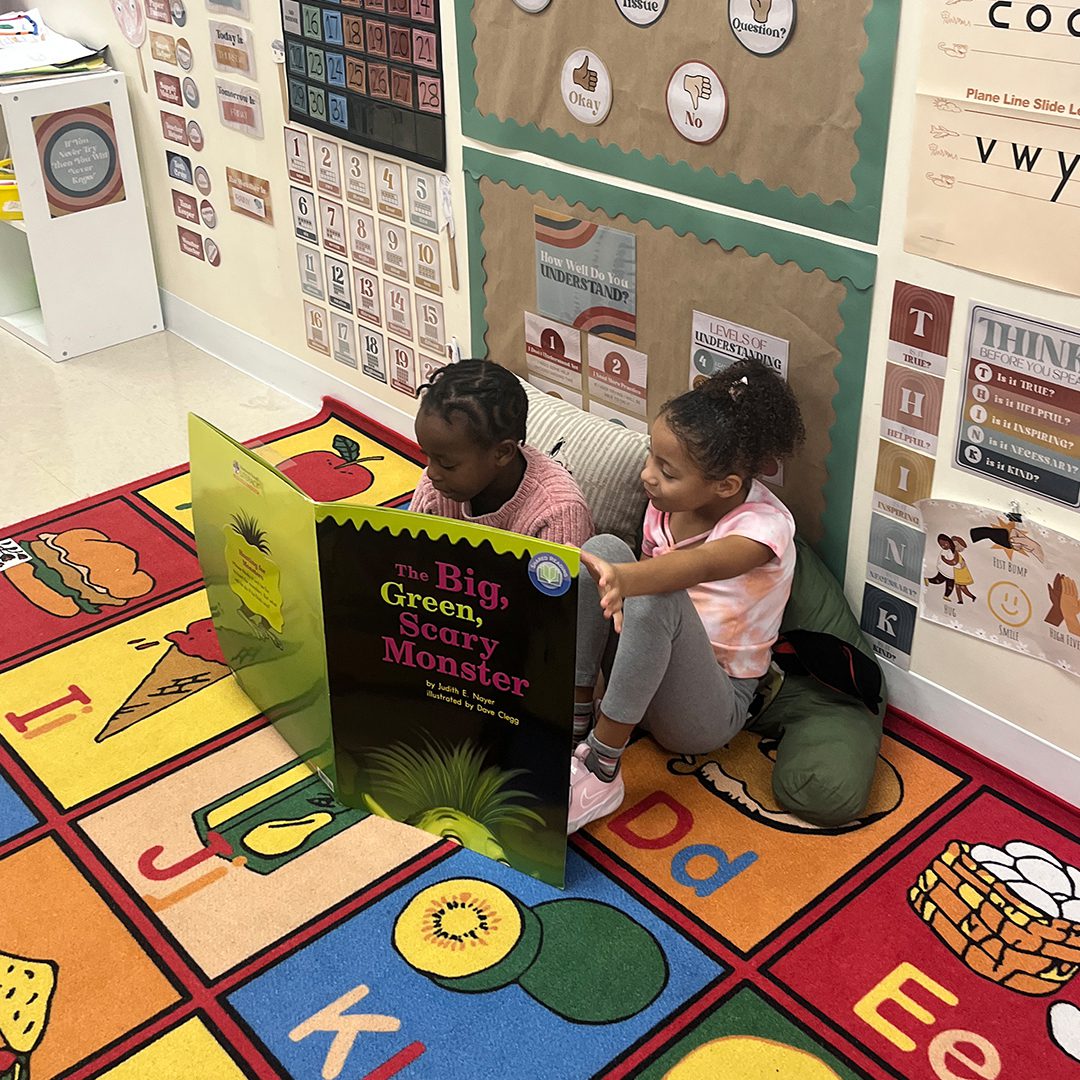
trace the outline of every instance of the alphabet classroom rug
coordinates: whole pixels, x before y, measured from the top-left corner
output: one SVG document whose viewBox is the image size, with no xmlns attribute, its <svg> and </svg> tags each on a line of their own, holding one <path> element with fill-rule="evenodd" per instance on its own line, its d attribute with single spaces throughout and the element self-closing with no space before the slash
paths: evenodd
<svg viewBox="0 0 1080 1080">
<path fill-rule="evenodd" d="M 8 568 L 0 581 L 0 1080 L 138 1080 L 274 1078 L 366 1080 L 672 1077 L 676 1080 L 885 1080 L 1047 1080 L 1080 1075 L 1080 844 L 1077 814 L 901 717 L 891 717 L 869 813 L 842 830 L 812 830 L 771 803 L 769 745 L 744 733 L 717 755 L 675 760 L 644 738 L 627 752 L 624 808 L 572 842 L 566 892 L 559 892 L 435 836 L 337 805 L 216 663 L 184 671 L 173 642 L 209 616 L 192 543 L 189 483 L 182 467 L 0 531 L 0 557 L 14 539 L 48 568 L 35 580 Z M 406 503 L 421 469 L 415 447 L 331 402 L 310 422 L 264 437 L 260 450 L 320 499 L 363 495 L 384 506 Z M 476 945 L 492 926 L 506 931 L 497 947 Z"/>
</svg>

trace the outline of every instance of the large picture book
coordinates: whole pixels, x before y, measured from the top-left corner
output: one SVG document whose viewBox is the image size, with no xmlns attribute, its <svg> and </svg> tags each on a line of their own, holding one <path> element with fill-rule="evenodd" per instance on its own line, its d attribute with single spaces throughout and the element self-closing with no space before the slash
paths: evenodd
<svg viewBox="0 0 1080 1080">
<path fill-rule="evenodd" d="M 344 806 L 406 822 L 561 887 L 564 877 L 572 720 L 579 552 L 573 548 L 466 523 L 386 508 L 313 500 L 266 461 L 194 415 L 189 424 L 195 538 L 219 646 L 239 685 Z"/>
</svg>

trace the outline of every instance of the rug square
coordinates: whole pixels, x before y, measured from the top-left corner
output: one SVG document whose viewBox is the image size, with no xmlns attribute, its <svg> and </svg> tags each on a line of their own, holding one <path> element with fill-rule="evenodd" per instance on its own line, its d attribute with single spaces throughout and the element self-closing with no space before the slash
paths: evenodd
<svg viewBox="0 0 1080 1080">
<path fill-rule="evenodd" d="M 230 995 L 230 1002 L 292 1076 L 332 1075 L 330 1065 L 350 1076 L 368 1076 L 389 1060 L 417 1060 L 416 1075 L 539 1078 L 590 1076 L 720 975 L 725 969 L 577 855 L 568 856 L 566 891 L 559 891 L 464 850 L 370 906 Z M 347 1035 L 333 1042 L 334 1014 L 364 1014 Z M 424 975 L 421 969 L 465 977 L 455 990 Z"/>
<path fill-rule="evenodd" d="M 995 794 L 983 791 L 770 965 L 772 973 L 832 1024 L 859 1042 L 904 1080 L 932 1080 L 943 1075 L 941 1061 L 954 1060 L 953 1035 L 964 1032 L 965 1054 L 986 1070 L 975 1075 L 1050 1078 L 1080 1072 L 1080 1061 L 1069 1057 L 1047 1035 L 1052 1016 L 1076 1023 L 1077 1016 L 1065 1002 L 1080 1002 L 1080 919 L 1069 918 L 1080 910 L 1074 895 L 1080 893 L 1080 841 Z M 1054 910 L 1042 914 L 1034 902 Z"/>
<path fill-rule="evenodd" d="M 34 559 L 0 573 L 0 670 L 79 636 L 91 634 L 161 603 L 162 599 L 201 579 L 195 554 L 124 499 L 117 497 L 62 512 L 31 527 L 15 527 L 5 535 L 27 548 Z"/>
<path fill-rule="evenodd" d="M 906 744 L 887 736 L 883 741 L 874 788 L 865 818 L 840 829 L 817 829 L 783 812 L 775 803 L 771 785 L 773 742 L 744 731 L 717 754 L 682 757 L 662 751 L 650 738 L 638 741 L 625 756 L 623 770 L 627 792 L 621 811 L 589 828 L 590 834 L 651 885 L 740 950 L 748 952 L 828 890 L 848 872 L 900 835 L 918 817 L 963 782 L 960 775 Z"/>
<path fill-rule="evenodd" d="M 0 860 L 0 895 L 6 896 L 0 928 L 0 1044 L 29 1055 L 28 1070 L 36 1080 L 50 1080 L 178 1001 L 177 992 L 140 945 L 55 841 L 46 838 Z"/>
<path fill-rule="evenodd" d="M 290 477 L 294 483 L 313 498 L 322 501 L 348 500 L 360 505 L 384 505 L 395 502 L 414 491 L 423 467 L 398 451 L 334 415 L 321 424 L 253 447 L 255 452 Z M 137 494 L 190 533 L 194 532 L 191 504 L 190 474 L 185 472 L 180 475 L 137 490 Z"/>
<path fill-rule="evenodd" d="M 246 1076 L 200 1018 L 193 1017 L 128 1057 L 119 1064 L 97 1075 L 99 1080 L 147 1080 L 151 1078 L 190 1077 L 199 1080 L 242 1080 Z"/>
<path fill-rule="evenodd" d="M 436 843 L 430 834 L 343 807 L 272 728 L 265 728 L 154 783 L 81 820 L 80 827 L 209 978 L 217 978 Z"/>
<path fill-rule="evenodd" d="M 785 1080 L 865 1080 L 866 1075 L 841 1059 L 785 1011 L 767 1000 L 754 988 L 744 985 L 711 1010 L 646 1068 L 634 1075 L 642 1080 L 699 1080 L 703 1078 L 757 1078 L 776 1077 Z"/>
<path fill-rule="evenodd" d="M 0 771 L 0 843 L 9 840 L 39 823 L 39 817 L 30 809 L 4 775 Z"/>
<path fill-rule="evenodd" d="M 225 664 L 198 656 L 201 637 L 212 632 L 205 592 L 201 590 L 0 674 L 0 738 L 30 767 L 62 806 L 71 807 L 252 718 L 258 710 L 242 692 Z"/>
</svg>

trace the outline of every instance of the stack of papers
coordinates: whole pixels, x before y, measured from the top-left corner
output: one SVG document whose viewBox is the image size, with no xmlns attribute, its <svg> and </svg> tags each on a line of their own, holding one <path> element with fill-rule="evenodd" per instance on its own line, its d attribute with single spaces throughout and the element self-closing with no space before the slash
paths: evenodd
<svg viewBox="0 0 1080 1080">
<path fill-rule="evenodd" d="M 94 49 L 57 33 L 47 27 L 37 8 L 0 13 L 0 85 L 72 76 L 105 69 L 104 49 Z"/>
</svg>

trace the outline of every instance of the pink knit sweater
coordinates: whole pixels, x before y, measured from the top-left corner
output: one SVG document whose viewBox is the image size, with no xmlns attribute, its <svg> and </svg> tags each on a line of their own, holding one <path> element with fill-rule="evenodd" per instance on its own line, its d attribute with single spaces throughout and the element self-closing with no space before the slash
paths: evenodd
<svg viewBox="0 0 1080 1080">
<path fill-rule="evenodd" d="M 579 488 L 566 468 L 535 447 L 522 445 L 521 449 L 526 461 L 526 469 L 516 493 L 502 507 L 490 514 L 471 517 L 469 504 L 450 501 L 435 490 L 424 471 L 409 507 L 413 512 L 429 514 L 460 520 L 578 547 L 593 535 L 593 524 L 590 511 Z"/>
</svg>

